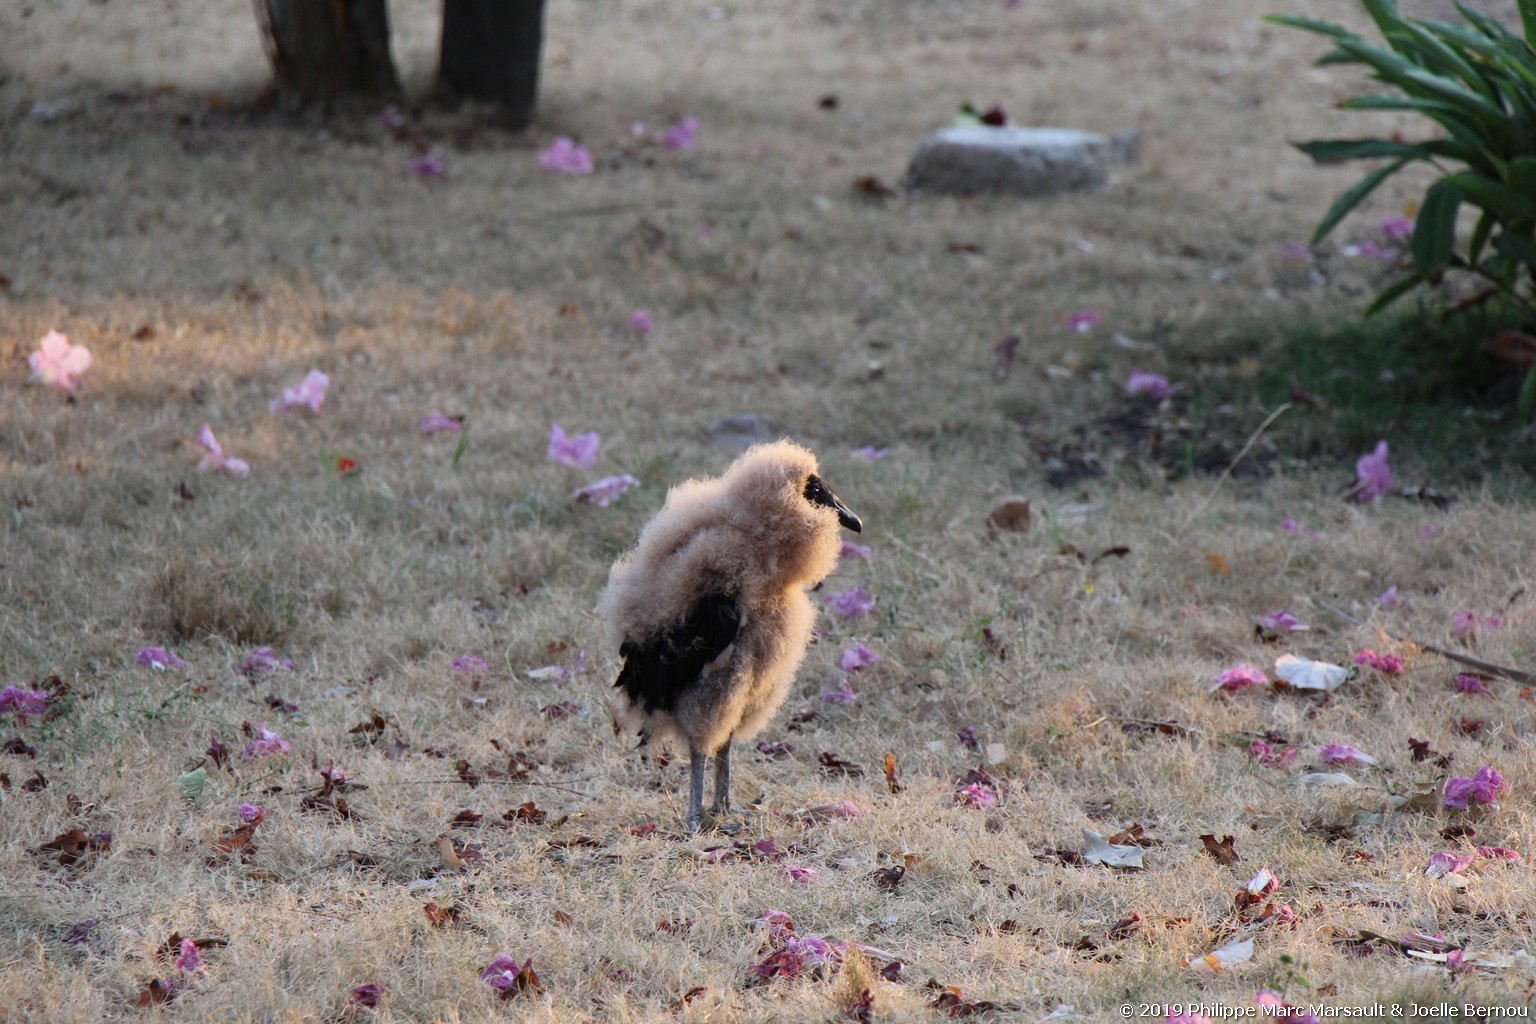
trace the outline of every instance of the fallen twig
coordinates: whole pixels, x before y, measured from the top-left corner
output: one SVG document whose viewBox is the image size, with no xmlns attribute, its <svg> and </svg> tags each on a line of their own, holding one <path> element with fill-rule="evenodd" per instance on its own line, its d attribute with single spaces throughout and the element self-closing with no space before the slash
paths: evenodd
<svg viewBox="0 0 1536 1024">
<path fill-rule="evenodd" d="M 1385 634 L 1398 642 L 1408 642 L 1421 649 L 1490 674 L 1496 675 L 1521 683 L 1536 683 L 1536 673 L 1528 672 L 1500 665 L 1469 655 L 1449 650 L 1415 640 L 1411 637 L 1394 637 L 1389 633 Z M 1314 603 L 1353 624 L 1363 626 L 1363 622 L 1357 618 L 1325 601 L 1314 599 Z"/>
</svg>

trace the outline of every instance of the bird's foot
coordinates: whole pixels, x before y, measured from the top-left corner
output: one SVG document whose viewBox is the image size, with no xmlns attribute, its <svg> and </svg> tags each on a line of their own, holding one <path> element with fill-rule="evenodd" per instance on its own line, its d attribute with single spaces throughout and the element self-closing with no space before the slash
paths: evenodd
<svg viewBox="0 0 1536 1024">
<path fill-rule="evenodd" d="M 760 813 L 756 808 L 718 807 L 709 808 L 706 819 L 713 828 L 726 834 L 734 836 L 750 828 L 752 818 Z"/>
</svg>

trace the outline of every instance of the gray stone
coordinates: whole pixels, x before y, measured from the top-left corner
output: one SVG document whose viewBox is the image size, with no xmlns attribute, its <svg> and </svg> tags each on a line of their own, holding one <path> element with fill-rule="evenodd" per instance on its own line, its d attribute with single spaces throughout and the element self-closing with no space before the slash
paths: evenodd
<svg viewBox="0 0 1536 1024">
<path fill-rule="evenodd" d="M 942 128 L 925 139 L 912 159 L 904 183 L 908 188 L 946 194 L 999 193 L 1032 196 L 1096 188 L 1105 183 L 1112 167 L 1134 162 L 1139 152 L 1139 133 L 1130 132 L 1112 137 L 1090 132 L 1058 128 L 1008 128 L 987 126 Z"/>
</svg>

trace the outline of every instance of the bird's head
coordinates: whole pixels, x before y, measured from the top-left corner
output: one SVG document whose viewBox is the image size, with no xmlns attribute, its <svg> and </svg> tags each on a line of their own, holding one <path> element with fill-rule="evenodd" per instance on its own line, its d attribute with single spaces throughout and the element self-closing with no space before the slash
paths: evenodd
<svg viewBox="0 0 1536 1024">
<path fill-rule="evenodd" d="M 739 525 L 756 537 L 760 550 L 786 574 L 798 581 L 819 581 L 835 567 L 840 542 L 838 531 L 841 526 L 860 533 L 863 523 L 822 480 L 815 455 L 804 447 L 786 440 L 752 447 L 728 469 L 723 480 Z"/>
</svg>

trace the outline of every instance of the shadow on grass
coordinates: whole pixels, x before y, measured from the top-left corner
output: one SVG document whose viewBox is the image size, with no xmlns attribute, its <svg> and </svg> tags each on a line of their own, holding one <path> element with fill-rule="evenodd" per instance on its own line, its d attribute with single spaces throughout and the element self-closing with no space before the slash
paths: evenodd
<svg viewBox="0 0 1536 1024">
<path fill-rule="evenodd" d="M 1536 500 L 1536 428 L 1516 421 L 1515 406 L 1523 371 L 1484 352 L 1481 345 L 1506 325 L 1486 315 L 1468 315 L 1446 322 L 1429 312 L 1332 323 L 1251 325 L 1171 357 L 1201 364 L 1203 383 L 1192 392 L 1188 413 L 1196 423 L 1229 418 L 1232 408 L 1272 410 L 1288 401 L 1294 406 L 1267 431 L 1284 462 L 1297 467 L 1355 459 L 1386 438 L 1400 483 L 1464 487 L 1477 484 L 1502 497 Z"/>
</svg>

